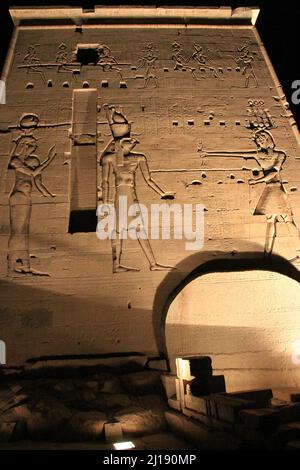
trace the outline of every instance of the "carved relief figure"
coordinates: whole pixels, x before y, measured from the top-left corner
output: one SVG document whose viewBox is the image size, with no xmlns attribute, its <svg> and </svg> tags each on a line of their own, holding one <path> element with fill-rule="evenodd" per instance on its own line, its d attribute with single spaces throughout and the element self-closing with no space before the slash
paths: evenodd
<svg viewBox="0 0 300 470">
<path fill-rule="evenodd" d="M 111 49 L 107 46 L 108 45 L 103 44 L 99 44 L 97 50 L 97 54 L 98 52 L 99 59 L 97 64 L 101 66 L 103 71 L 110 70 L 114 70 L 118 72 L 122 79 L 121 67 L 118 67 L 118 62 L 114 56 L 113 57 Z"/>
<path fill-rule="evenodd" d="M 126 266 L 122 263 L 123 239 L 127 238 L 126 233 L 129 229 L 135 231 L 134 237 L 138 242 L 149 263 L 149 267 L 152 271 L 173 269 L 172 267 L 158 263 L 155 258 L 150 242 L 147 236 L 142 214 L 139 204 L 136 188 L 136 174 L 139 169 L 148 186 L 163 198 L 174 199 L 173 193 L 166 193 L 151 177 L 146 154 L 132 151 L 139 142 L 134 138 L 130 137 L 130 125 L 127 119 L 121 112 L 117 112 L 115 106 L 105 107 L 113 137 L 102 152 L 100 159 L 100 164 L 102 168 L 102 195 L 104 204 L 110 203 L 112 191 L 113 193 L 113 200 L 116 211 L 117 219 L 117 228 L 115 236 L 112 240 L 113 262 L 113 272 L 139 271 L 139 268 Z M 121 220 L 119 216 L 120 210 L 120 202 L 122 197 L 127 198 L 127 203 L 128 207 L 134 204 L 137 210 L 134 219 L 139 218 L 139 224 L 134 228 L 129 228 L 130 222 Z M 108 108 L 112 110 L 112 114 L 109 116 Z"/>
<path fill-rule="evenodd" d="M 281 174 L 282 167 L 287 157 L 284 151 L 277 149 L 273 136 L 268 130 L 259 130 L 253 135 L 253 139 L 257 147 L 257 150 L 234 151 L 208 152 L 204 152 L 208 156 L 223 156 L 229 158 L 234 157 L 248 159 L 253 159 L 258 163 L 262 176 L 249 180 L 249 185 L 262 184 L 266 184 L 254 209 L 253 215 L 265 215 L 267 224 L 264 250 L 266 255 L 271 255 L 274 246 L 276 235 L 276 224 L 282 222 L 286 224 L 293 238 L 296 248 L 297 255 L 296 259 L 300 257 L 300 234 L 299 227 L 295 219 L 292 208 L 289 201 L 288 195 L 283 184 Z"/>
<path fill-rule="evenodd" d="M 148 43 L 143 51 L 143 56 L 139 60 L 139 64 L 137 68 L 138 69 L 142 68 L 146 68 L 143 88 L 147 88 L 152 80 L 154 87 L 158 87 L 158 80 L 156 74 L 156 66 L 155 62 L 158 60 L 157 52 L 154 48 L 153 43 Z"/>
<path fill-rule="evenodd" d="M 45 160 L 41 162 L 38 156 L 34 153 L 37 148 L 37 139 L 32 135 L 25 134 L 18 137 L 14 142 L 14 146 L 10 156 L 9 168 L 14 170 L 15 176 L 15 182 L 9 197 L 10 219 L 10 236 L 8 246 L 8 263 L 9 271 L 25 274 L 44 275 L 48 275 L 47 273 L 38 271 L 30 267 L 29 242 L 29 235 L 31 211 L 31 194 L 34 186 L 44 197 L 55 196 L 45 186 L 42 180 L 42 173 L 49 165 L 56 155 L 55 146 L 51 147 Z"/>
<path fill-rule="evenodd" d="M 208 59 L 207 55 L 204 54 L 203 47 L 198 44 L 199 43 L 194 43 L 194 47 L 195 51 L 192 55 L 192 59 L 198 63 L 200 67 L 211 71 L 214 78 L 216 78 L 220 79 L 220 76 L 216 67 L 211 64 L 210 63 Z"/>
<path fill-rule="evenodd" d="M 254 87 L 258 87 L 258 83 L 253 66 L 254 58 L 250 53 L 249 48 L 247 45 L 246 45 L 239 47 L 237 50 L 238 54 L 236 58 L 235 59 L 236 63 L 242 66 L 242 73 L 245 77 L 245 86 L 246 88 L 250 87 L 251 81 L 254 83 Z"/>
<path fill-rule="evenodd" d="M 193 77 L 197 80 L 199 80 L 195 73 L 196 68 L 189 65 L 187 64 L 189 63 L 191 58 L 188 58 L 184 52 L 181 44 L 175 41 L 172 45 L 172 60 L 173 60 L 175 64 L 174 66 L 174 70 L 186 70 L 190 71 Z"/>
<path fill-rule="evenodd" d="M 68 53 L 68 48 L 66 44 L 65 43 L 61 43 L 58 47 L 58 48 L 55 61 L 58 65 L 57 70 L 57 72 L 66 72 L 75 73 L 73 72 L 78 70 L 71 69 L 69 68 L 75 58 L 74 59 L 73 54 Z"/>
<path fill-rule="evenodd" d="M 26 67 L 27 71 L 27 73 L 38 74 L 40 75 L 44 83 L 46 83 L 46 79 L 44 74 L 42 70 L 40 69 L 41 67 L 41 63 L 40 59 L 36 50 L 37 45 L 33 46 L 29 46 L 27 50 L 27 52 L 23 59 L 23 67 Z"/>
</svg>

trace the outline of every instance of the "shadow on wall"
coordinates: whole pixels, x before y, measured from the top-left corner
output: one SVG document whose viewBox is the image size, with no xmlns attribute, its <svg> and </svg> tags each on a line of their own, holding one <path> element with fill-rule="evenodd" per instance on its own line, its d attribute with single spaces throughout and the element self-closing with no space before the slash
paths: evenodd
<svg viewBox="0 0 300 470">
<path fill-rule="evenodd" d="M 201 313 L 201 291 L 195 301 L 196 321 L 186 321 L 185 312 L 180 312 L 180 323 L 174 323 L 170 309 L 172 303 L 186 286 L 199 277 L 209 273 L 224 273 L 252 271 L 267 271 L 280 274 L 300 283 L 300 273 L 296 267 L 280 256 L 274 255 L 269 259 L 264 258 L 260 246 L 258 251 L 250 251 L 254 247 L 248 245 L 248 251 L 236 253 L 210 252 L 203 252 L 190 256 L 177 266 L 177 271 L 170 272 L 160 285 L 155 296 L 153 322 L 157 345 L 161 355 L 169 358 L 171 370 L 173 369 L 175 355 L 190 354 L 206 354 L 211 355 L 216 373 L 226 373 L 227 382 L 237 388 L 246 383 L 248 387 L 267 386 L 272 377 L 272 386 L 300 386 L 300 373 L 299 366 L 295 366 L 291 360 L 291 355 L 289 351 L 283 351 L 285 345 L 281 345 L 281 352 L 276 348 L 270 348 L 270 336 L 275 335 L 271 339 L 276 342 L 276 333 L 274 325 L 262 326 L 260 319 L 252 317 L 251 324 L 240 322 L 232 323 L 229 310 L 227 323 L 225 314 L 223 322 L 213 321 L 208 326 Z M 295 334 L 299 322 L 295 320 L 295 326 L 288 324 L 285 328 Z M 237 299 L 238 294 L 232 285 L 232 306 Z M 179 304 L 179 310 L 185 310 L 185 302 Z M 189 298 L 190 310 L 193 310 L 193 302 Z M 274 319 L 279 314 L 274 308 Z M 186 289 L 184 295 L 188 296 L 189 289 Z M 271 319 L 273 313 L 271 308 L 269 315 Z M 195 351 L 196 344 L 201 345 Z M 300 327 L 298 334 L 300 340 Z M 197 289 L 202 289 L 200 284 Z"/>
<path fill-rule="evenodd" d="M 27 282 L 20 284 L 0 279 L 0 339 L 5 341 L 7 349 L 7 367 L 13 367 L 22 365 L 33 357 L 42 357 L 68 359 L 68 357 L 87 355 L 112 354 L 116 353 L 139 354 L 141 347 L 136 352 L 136 346 L 137 331 L 151 331 L 152 314 L 150 310 L 136 308 L 124 309 L 120 322 L 115 321 L 121 307 L 117 302 L 113 306 L 111 299 L 104 295 L 100 298 L 97 290 L 91 295 L 94 285 L 89 291 L 81 278 L 78 282 L 79 287 L 83 283 L 80 289 L 75 285 L 75 293 L 69 292 L 65 294 L 59 292 L 55 280 L 50 279 L 46 281 L 42 279 L 35 279 L 35 286 L 30 286 Z M 149 349 L 148 342 L 153 349 L 153 341 L 151 335 L 140 342 Z M 62 291 L 66 286 L 61 286 Z"/>
</svg>

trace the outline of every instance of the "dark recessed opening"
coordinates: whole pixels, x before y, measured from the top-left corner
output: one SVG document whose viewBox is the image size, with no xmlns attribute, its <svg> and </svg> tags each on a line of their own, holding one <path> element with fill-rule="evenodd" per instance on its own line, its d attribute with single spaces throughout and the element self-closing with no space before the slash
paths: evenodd
<svg viewBox="0 0 300 470">
<path fill-rule="evenodd" d="M 82 232 L 80 233 L 92 232 L 96 232 L 97 222 L 96 210 L 74 210 L 76 211 L 71 211 L 69 223 L 69 227 L 68 232 L 72 234 Z"/>
<path fill-rule="evenodd" d="M 76 53 L 77 61 L 82 65 L 94 65 L 98 63 L 99 57 L 96 49 L 92 48 L 78 48 L 77 55 Z"/>
</svg>

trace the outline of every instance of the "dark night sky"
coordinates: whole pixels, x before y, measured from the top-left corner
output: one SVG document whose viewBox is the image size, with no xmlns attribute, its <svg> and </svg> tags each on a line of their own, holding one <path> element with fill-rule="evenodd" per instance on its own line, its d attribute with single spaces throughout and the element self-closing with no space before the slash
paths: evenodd
<svg viewBox="0 0 300 470">
<path fill-rule="evenodd" d="M 288 99 L 291 103 L 291 96 L 293 91 L 291 85 L 294 80 L 300 80 L 299 54 L 300 43 L 299 39 L 300 15 L 300 2 L 288 0 L 281 2 L 272 0 L 258 1 L 243 0 L 237 1 L 207 0 L 205 1 L 195 1 L 179 2 L 178 5 L 193 6 L 230 6 L 234 7 L 243 6 L 260 6 L 261 12 L 257 24 L 257 28 L 264 43 Z M 9 6 L 33 5 L 38 6 L 42 5 L 42 2 L 27 0 L 16 0 L 12 1 L 4 0 L 0 0 L 0 69 L 2 66 L 7 50 L 12 29 L 12 23 L 8 11 Z M 50 0 L 46 0 L 44 5 L 64 5 L 89 7 L 95 5 L 120 5 L 139 4 L 137 0 L 132 2 L 128 1 L 112 1 L 108 2 L 75 0 L 56 1 Z M 152 1 L 147 2 L 145 1 L 139 3 L 145 5 L 154 5 L 159 6 L 176 5 L 175 1 L 165 0 L 159 4 Z M 291 106 L 300 128 L 300 104 L 296 106 Z"/>
</svg>

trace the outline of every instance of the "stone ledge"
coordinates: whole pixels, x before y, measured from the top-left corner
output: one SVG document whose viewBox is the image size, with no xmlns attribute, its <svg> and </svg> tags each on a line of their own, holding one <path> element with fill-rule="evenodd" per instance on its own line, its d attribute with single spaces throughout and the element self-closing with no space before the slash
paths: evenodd
<svg viewBox="0 0 300 470">
<path fill-rule="evenodd" d="M 162 7 L 148 7 L 128 6 L 118 7 L 96 6 L 94 10 L 86 10 L 81 8 L 59 7 L 52 8 L 44 7 L 14 7 L 10 8 L 10 13 L 15 26 L 26 25 L 44 25 L 51 24 L 64 25 L 99 24 L 104 23 L 121 24 L 168 24 L 172 23 L 181 24 L 238 24 L 255 25 L 259 12 L 259 8 L 243 7 L 233 9 L 230 7 Z"/>
</svg>

